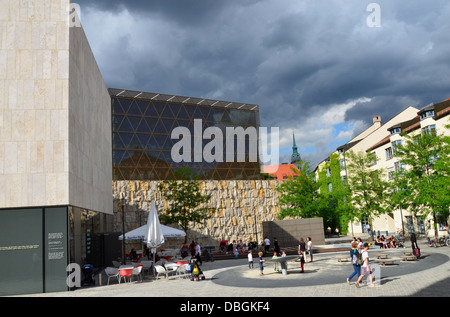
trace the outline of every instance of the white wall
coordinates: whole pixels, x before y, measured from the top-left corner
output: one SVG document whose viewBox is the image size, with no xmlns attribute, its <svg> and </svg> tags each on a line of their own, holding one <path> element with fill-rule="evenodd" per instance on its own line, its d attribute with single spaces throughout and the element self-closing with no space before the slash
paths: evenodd
<svg viewBox="0 0 450 317">
<path fill-rule="evenodd" d="M 70 34 L 69 109 L 69 177 L 70 181 L 69 193 L 70 205 L 113 214 L 112 179 L 111 99 L 104 82 L 82 27 L 71 27 Z"/>
<path fill-rule="evenodd" d="M 74 32 L 69 32 L 69 0 L 34 0 L 28 1 L 0 0 L 0 208 L 61 205 L 75 204 L 76 206 L 97 211 L 112 212 L 111 175 L 111 157 L 110 102 L 107 98 L 107 91 L 89 48 L 80 28 Z M 109 182 L 106 188 L 106 178 Z"/>
</svg>

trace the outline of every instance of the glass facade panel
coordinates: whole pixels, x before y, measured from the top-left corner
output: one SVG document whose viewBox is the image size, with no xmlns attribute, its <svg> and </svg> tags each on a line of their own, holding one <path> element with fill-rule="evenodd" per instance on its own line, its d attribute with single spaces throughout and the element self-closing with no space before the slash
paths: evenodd
<svg viewBox="0 0 450 317">
<path fill-rule="evenodd" d="M 66 280 L 67 276 L 66 270 L 68 262 L 68 236 L 67 207 L 57 207 L 53 208 L 38 208 L 22 209 L 0 210 L 0 261 L 1 265 L 0 276 L 0 296 L 9 295 L 26 294 L 61 291 L 67 290 Z"/>
<path fill-rule="evenodd" d="M 43 216 L 42 209 L 38 208 L 37 209 L 11 210 L 0 210 L 0 261 L 1 265 L 0 280 L 0 296 L 22 294 L 38 293 L 43 292 L 43 253 L 43 236 L 42 231 L 43 221 Z"/>
<path fill-rule="evenodd" d="M 260 169 L 259 162 L 251 162 L 249 157 L 258 157 L 258 153 L 249 153 L 250 149 L 257 152 L 257 137 L 235 137 L 234 148 L 227 148 L 226 139 L 226 127 L 240 127 L 246 129 L 253 126 L 257 131 L 259 124 L 259 114 L 257 106 L 211 100 L 144 93 L 138 94 L 130 91 L 125 93 L 121 96 L 112 94 L 113 150 L 113 180 L 163 180 L 172 178 L 177 168 L 186 167 L 190 168 L 194 174 L 203 179 L 260 179 Z M 191 159 L 180 162 L 173 161 L 171 151 L 174 145 L 181 141 L 182 136 L 178 139 L 171 139 L 172 130 L 177 127 L 185 127 L 189 130 L 191 138 L 187 143 L 191 148 L 183 148 L 180 154 L 187 154 Z M 219 127 L 223 137 L 222 147 L 210 147 L 208 153 L 214 155 L 215 161 L 207 162 L 203 157 L 203 150 L 216 136 L 209 138 L 203 138 L 203 132 L 209 127 Z M 238 162 L 237 147 L 240 141 L 244 141 L 245 151 L 243 155 L 245 162 Z M 230 157 L 234 157 L 234 162 L 227 162 L 227 152 L 231 153 Z M 201 158 L 201 162 L 195 162 L 194 158 L 197 153 Z M 142 99 L 138 95 L 153 96 L 152 99 Z M 199 140 L 200 149 L 195 141 Z M 202 134 L 194 136 L 195 132 Z M 197 130 L 200 125 L 201 131 Z"/>
<path fill-rule="evenodd" d="M 44 233 L 45 243 L 45 291 L 50 292 L 67 291 L 67 285 L 66 281 L 67 275 L 66 269 L 68 264 L 68 242 L 67 207 L 62 207 L 58 208 L 45 208 L 45 229 Z"/>
</svg>

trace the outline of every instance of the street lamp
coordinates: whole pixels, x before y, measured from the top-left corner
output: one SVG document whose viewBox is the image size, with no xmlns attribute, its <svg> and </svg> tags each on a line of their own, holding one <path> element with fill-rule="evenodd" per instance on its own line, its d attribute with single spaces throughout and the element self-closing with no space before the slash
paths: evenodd
<svg viewBox="0 0 450 317">
<path fill-rule="evenodd" d="M 125 210 L 126 196 L 124 192 L 122 195 L 121 201 L 122 205 L 122 234 L 123 232 L 122 238 L 123 236 L 122 243 L 122 264 L 125 265 L 126 263 L 126 258 L 125 239 Z"/>
</svg>

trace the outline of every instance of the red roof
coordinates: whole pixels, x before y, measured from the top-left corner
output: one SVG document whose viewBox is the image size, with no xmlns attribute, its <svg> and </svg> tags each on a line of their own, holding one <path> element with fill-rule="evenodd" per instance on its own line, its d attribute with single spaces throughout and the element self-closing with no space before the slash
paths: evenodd
<svg viewBox="0 0 450 317">
<path fill-rule="evenodd" d="M 296 175 L 297 175 L 292 169 L 298 170 L 298 168 L 293 164 L 283 164 L 281 165 L 277 165 L 263 166 L 263 172 L 276 177 L 277 180 L 286 180 L 291 179 Z"/>
</svg>

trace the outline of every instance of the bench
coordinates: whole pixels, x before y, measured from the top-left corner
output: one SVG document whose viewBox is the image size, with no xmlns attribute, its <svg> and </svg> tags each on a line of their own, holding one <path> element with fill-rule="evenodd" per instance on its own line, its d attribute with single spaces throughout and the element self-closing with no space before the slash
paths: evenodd
<svg viewBox="0 0 450 317">
<path fill-rule="evenodd" d="M 374 256 L 378 259 L 388 259 L 388 254 L 377 254 Z"/>
<path fill-rule="evenodd" d="M 351 260 L 351 258 L 347 256 L 343 257 L 338 257 L 336 258 L 338 262 L 350 262 Z"/>
<path fill-rule="evenodd" d="M 405 255 L 403 256 L 402 257 L 402 261 L 416 261 L 417 259 L 417 257 L 413 255 Z"/>
<path fill-rule="evenodd" d="M 382 263 L 380 264 L 384 266 L 388 264 L 394 265 L 397 260 L 398 262 L 398 259 L 392 258 L 379 258 L 375 261 Z"/>
</svg>

